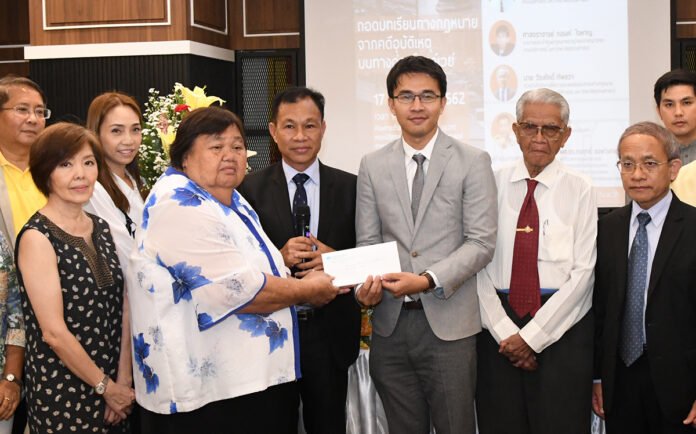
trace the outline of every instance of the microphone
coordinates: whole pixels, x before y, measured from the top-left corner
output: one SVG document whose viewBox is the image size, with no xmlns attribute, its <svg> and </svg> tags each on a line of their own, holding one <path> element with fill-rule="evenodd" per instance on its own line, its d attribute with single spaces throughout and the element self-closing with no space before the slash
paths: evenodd
<svg viewBox="0 0 696 434">
<path fill-rule="evenodd" d="M 300 236 L 309 237 L 310 233 L 310 209 L 308 205 L 298 205 L 294 211 L 295 223 L 295 235 Z M 301 260 L 303 262 L 307 262 L 311 259 L 306 258 Z"/>
<path fill-rule="evenodd" d="M 295 218 L 295 231 L 296 236 L 300 236 L 309 237 L 310 231 L 310 209 L 308 205 L 298 205 L 295 210 L 294 214 Z"/>
</svg>

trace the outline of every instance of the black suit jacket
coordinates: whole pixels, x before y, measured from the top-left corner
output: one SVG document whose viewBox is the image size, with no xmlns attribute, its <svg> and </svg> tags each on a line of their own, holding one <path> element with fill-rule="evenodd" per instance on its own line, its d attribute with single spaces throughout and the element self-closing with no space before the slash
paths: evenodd
<svg viewBox="0 0 696 434">
<path fill-rule="evenodd" d="M 356 188 L 357 176 L 328 166 L 319 162 L 320 182 L 320 203 L 318 232 L 317 237 L 320 241 L 337 250 L 341 250 L 355 247 L 355 222 Z M 286 180 L 281 163 L 276 163 L 263 170 L 247 175 L 238 190 L 252 206 L 259 216 L 263 229 L 277 248 L 281 249 L 289 239 L 295 237 L 295 232 Z M 344 369 L 354 362 L 359 352 L 360 324 L 360 310 L 352 294 L 348 293 L 337 297 L 323 308 L 323 315 L 332 337 L 332 350 L 335 361 Z"/>
<path fill-rule="evenodd" d="M 665 417 L 679 424 L 687 415 L 696 397 L 696 208 L 684 204 L 674 195 L 661 232 L 652 266 L 648 291 L 645 320 L 648 358 L 651 377 L 660 407 Z M 621 324 L 624 308 L 626 288 L 631 203 L 600 219 L 598 229 L 598 251 L 595 277 L 594 304 L 596 323 L 595 378 L 601 378 L 605 413 L 610 414 L 613 401 L 623 398 L 614 394 L 614 379 L 617 360 L 621 363 L 618 351 Z"/>
</svg>

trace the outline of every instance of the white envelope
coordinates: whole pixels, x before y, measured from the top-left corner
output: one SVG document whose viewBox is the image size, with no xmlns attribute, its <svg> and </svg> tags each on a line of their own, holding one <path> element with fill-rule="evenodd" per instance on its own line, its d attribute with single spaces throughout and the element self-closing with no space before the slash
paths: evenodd
<svg viewBox="0 0 696 434">
<path fill-rule="evenodd" d="M 389 273 L 400 272 L 401 270 L 396 241 L 344 250 L 322 254 L 324 271 L 335 278 L 333 282 L 335 286 L 348 286 L 363 283 L 369 274 L 373 276 Z"/>
</svg>

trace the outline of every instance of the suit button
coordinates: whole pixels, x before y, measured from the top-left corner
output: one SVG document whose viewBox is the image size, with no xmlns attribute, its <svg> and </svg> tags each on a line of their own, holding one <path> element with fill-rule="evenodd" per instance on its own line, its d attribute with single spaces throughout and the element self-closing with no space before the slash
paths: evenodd
<svg viewBox="0 0 696 434">
<path fill-rule="evenodd" d="M 418 256 L 418 253 L 414 251 L 413 253 L 412 251 L 412 257 L 414 257 L 414 258 Z"/>
</svg>

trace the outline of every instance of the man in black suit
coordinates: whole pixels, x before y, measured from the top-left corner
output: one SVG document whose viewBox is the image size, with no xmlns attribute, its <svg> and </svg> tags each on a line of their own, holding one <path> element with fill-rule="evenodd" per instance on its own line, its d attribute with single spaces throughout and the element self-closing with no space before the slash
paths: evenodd
<svg viewBox="0 0 696 434">
<path fill-rule="evenodd" d="M 624 189 L 633 202 L 600 219 L 598 230 L 598 252 L 593 305 L 596 321 L 595 383 L 593 393 L 593 409 L 601 417 L 605 417 L 608 433 L 693 433 L 696 425 L 696 209 L 680 201 L 670 190 L 670 183 L 676 176 L 681 166 L 678 143 L 666 129 L 651 122 L 641 122 L 626 129 L 618 143 L 619 167 Z"/>
<path fill-rule="evenodd" d="M 264 231 L 280 250 L 288 267 L 295 267 L 295 277 L 301 277 L 314 270 L 323 270 L 321 253 L 355 247 L 355 230 L 356 176 L 322 164 L 317 158 L 326 125 L 324 119 L 324 98 L 319 92 L 303 87 L 295 87 L 283 91 L 276 95 L 272 103 L 272 114 L 269 128 L 282 156 L 282 161 L 256 173 L 248 175 L 238 190 L 250 203 L 258 214 Z M 345 433 L 346 426 L 345 413 L 348 367 L 356 360 L 359 350 L 360 310 L 351 293 L 339 296 L 324 307 L 298 306 L 301 379 L 298 383 L 303 406 L 304 429 L 309 433 Z M 293 221 L 297 206 L 307 204 L 310 209 L 310 237 L 298 236 Z"/>
</svg>

